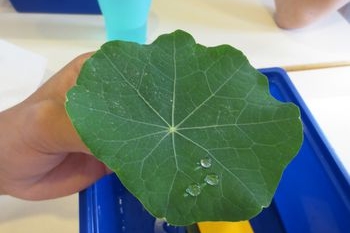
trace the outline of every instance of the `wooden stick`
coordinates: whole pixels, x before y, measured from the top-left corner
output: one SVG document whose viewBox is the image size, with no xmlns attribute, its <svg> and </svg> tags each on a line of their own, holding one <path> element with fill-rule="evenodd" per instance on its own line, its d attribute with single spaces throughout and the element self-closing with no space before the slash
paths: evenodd
<svg viewBox="0 0 350 233">
<path fill-rule="evenodd" d="M 309 64 L 295 65 L 281 67 L 284 69 L 289 72 L 298 71 L 308 70 L 319 69 L 331 68 L 342 67 L 350 66 L 350 61 L 340 61 L 336 62 L 320 63 Z"/>
</svg>

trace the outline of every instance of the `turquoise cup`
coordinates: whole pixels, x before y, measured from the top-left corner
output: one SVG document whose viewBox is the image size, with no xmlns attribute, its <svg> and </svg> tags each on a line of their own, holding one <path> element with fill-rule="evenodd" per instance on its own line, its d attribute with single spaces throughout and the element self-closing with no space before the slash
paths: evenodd
<svg viewBox="0 0 350 233">
<path fill-rule="evenodd" d="M 115 40 L 120 40 L 136 42 L 142 44 L 146 43 L 147 29 L 148 16 L 150 10 L 151 0 L 98 0 L 99 5 L 104 18 L 105 25 L 106 35 L 108 41 Z"/>
</svg>

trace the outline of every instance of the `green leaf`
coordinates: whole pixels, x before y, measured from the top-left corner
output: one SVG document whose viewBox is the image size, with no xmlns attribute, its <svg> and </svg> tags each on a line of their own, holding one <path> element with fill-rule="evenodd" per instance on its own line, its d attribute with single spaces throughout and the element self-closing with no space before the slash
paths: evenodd
<svg viewBox="0 0 350 233">
<path fill-rule="evenodd" d="M 113 170 L 128 190 L 136 196 L 150 213 L 159 218 L 164 218 L 172 225 L 187 225 L 195 222 L 211 220 L 232 221 L 250 219 L 270 204 L 283 171 L 299 150 L 302 140 L 302 128 L 299 109 L 291 103 L 282 103 L 276 100 L 269 94 L 267 78 L 253 68 L 242 53 L 229 45 L 206 47 L 196 43 L 188 33 L 180 30 L 161 36 L 148 46 L 129 42 L 115 41 L 106 43 L 84 64 L 76 85 L 68 93 L 66 106 L 68 114 L 81 137 L 94 155 Z"/>
</svg>

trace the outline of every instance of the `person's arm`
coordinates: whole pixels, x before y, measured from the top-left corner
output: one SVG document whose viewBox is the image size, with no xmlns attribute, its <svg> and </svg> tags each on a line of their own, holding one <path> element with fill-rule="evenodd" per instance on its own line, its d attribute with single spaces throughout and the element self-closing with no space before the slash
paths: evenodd
<svg viewBox="0 0 350 233">
<path fill-rule="evenodd" d="M 25 101 L 7 110 L 0 113 L 0 193 L 24 199 L 37 200 L 55 198 L 71 194 L 82 190 L 101 177 L 109 172 L 106 166 L 93 157 L 78 136 L 67 115 L 65 109 L 66 92 L 75 83 L 83 62 L 92 54 L 86 54 L 75 59 L 55 75 Z"/>
<path fill-rule="evenodd" d="M 276 24 L 280 27 L 285 29 L 289 29 L 300 28 L 308 25 L 316 21 L 332 12 L 336 11 L 348 2 L 350 0 L 275 0 L 275 4 L 276 8 L 275 17 Z"/>
</svg>

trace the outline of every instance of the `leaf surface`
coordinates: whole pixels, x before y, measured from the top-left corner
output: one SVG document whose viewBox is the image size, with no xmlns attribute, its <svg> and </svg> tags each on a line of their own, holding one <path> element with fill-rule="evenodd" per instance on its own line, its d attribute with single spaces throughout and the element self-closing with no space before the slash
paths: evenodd
<svg viewBox="0 0 350 233">
<path fill-rule="evenodd" d="M 150 213 L 159 218 L 165 218 L 171 225 L 186 225 L 200 221 L 234 221 L 252 218 L 271 202 L 273 196 L 284 169 L 297 153 L 302 142 L 302 129 L 299 110 L 294 104 L 279 102 L 270 95 L 266 77 L 251 66 L 243 53 L 228 45 L 222 45 L 215 47 L 206 47 L 196 43 L 188 33 L 180 30 L 161 36 L 148 46 L 129 42 L 115 41 L 104 44 L 83 66 L 76 86 L 71 89 L 67 95 L 66 109 L 79 134 L 94 155 L 114 171 L 127 189 L 136 196 Z"/>
</svg>

